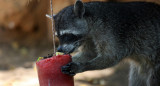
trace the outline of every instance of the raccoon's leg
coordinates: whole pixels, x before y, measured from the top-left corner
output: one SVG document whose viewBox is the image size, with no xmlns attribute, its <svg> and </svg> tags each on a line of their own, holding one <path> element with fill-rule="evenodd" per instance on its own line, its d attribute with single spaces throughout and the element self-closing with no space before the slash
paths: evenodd
<svg viewBox="0 0 160 86">
<path fill-rule="evenodd" d="M 153 69 L 152 76 L 150 78 L 148 82 L 150 85 L 148 86 L 160 86 L 160 65 L 157 65 L 159 66 L 155 67 L 154 71 Z"/>
<path fill-rule="evenodd" d="M 157 51 L 156 57 L 152 59 L 156 61 L 154 61 L 155 67 L 153 69 L 152 74 L 148 82 L 150 83 L 150 86 L 160 86 L 160 48 L 158 48 Z"/>
<path fill-rule="evenodd" d="M 113 58 L 105 56 L 97 56 L 97 57 L 85 63 L 73 63 L 75 62 L 70 63 L 65 66 L 62 67 L 62 71 L 63 73 L 73 75 L 73 74 L 82 72 L 90 70 L 98 70 L 110 67 L 118 63 L 119 63 L 120 59 L 116 60 L 114 59 L 116 58 Z"/>
<path fill-rule="evenodd" d="M 143 76 L 139 74 L 139 67 L 138 67 L 133 64 L 131 64 L 130 68 L 129 81 L 129 86 L 147 86 L 146 83 L 146 82 Z"/>
</svg>

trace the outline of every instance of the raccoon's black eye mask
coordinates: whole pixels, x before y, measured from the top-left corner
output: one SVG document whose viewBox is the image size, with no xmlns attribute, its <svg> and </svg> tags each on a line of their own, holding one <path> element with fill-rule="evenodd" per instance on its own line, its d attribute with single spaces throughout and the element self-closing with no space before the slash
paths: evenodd
<svg viewBox="0 0 160 86">
<path fill-rule="evenodd" d="M 82 38 L 82 35 L 78 35 L 70 34 L 64 34 L 60 36 L 58 36 L 59 39 L 65 42 L 73 42 L 78 40 Z"/>
</svg>

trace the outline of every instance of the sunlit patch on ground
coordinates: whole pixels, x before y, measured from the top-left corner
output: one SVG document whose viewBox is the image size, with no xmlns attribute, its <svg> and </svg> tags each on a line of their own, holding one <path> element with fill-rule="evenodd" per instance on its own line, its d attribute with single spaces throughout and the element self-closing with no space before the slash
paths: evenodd
<svg viewBox="0 0 160 86">
<path fill-rule="evenodd" d="M 77 74 L 75 77 L 75 86 L 127 86 L 127 72 L 128 72 L 126 67 L 122 68 L 116 67 L 112 67 L 114 68 L 109 68 L 104 70 L 98 71 L 89 71 L 82 73 Z M 0 71 L 0 86 L 39 86 L 38 78 L 36 69 L 34 68 L 36 67 L 30 68 L 24 68 L 20 67 L 13 70 L 4 71 Z"/>
</svg>

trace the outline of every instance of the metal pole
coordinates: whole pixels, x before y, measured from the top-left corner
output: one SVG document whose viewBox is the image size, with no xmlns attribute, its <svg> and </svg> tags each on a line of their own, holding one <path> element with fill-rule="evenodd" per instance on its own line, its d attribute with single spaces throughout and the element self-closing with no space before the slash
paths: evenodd
<svg viewBox="0 0 160 86">
<path fill-rule="evenodd" d="M 52 22 L 52 27 L 53 39 L 53 50 L 54 48 L 53 53 L 54 53 L 53 56 L 56 54 L 55 41 L 55 25 L 53 13 L 53 9 L 52 0 L 50 0 L 51 15 L 52 19 L 51 18 Z"/>
</svg>

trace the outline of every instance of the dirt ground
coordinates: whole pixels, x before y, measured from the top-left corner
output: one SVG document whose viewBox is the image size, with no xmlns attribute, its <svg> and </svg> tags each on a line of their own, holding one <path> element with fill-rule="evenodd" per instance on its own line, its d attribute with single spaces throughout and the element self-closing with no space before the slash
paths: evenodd
<svg viewBox="0 0 160 86">
<path fill-rule="evenodd" d="M 120 69 L 117 67 L 113 67 L 115 68 L 111 68 L 99 71 L 90 71 L 78 74 L 74 77 L 75 79 L 75 86 L 128 86 L 127 84 L 127 80 L 128 76 L 127 69 L 125 68 Z M 39 86 L 38 78 L 37 74 L 36 69 L 35 67 L 31 68 L 18 67 L 17 69 L 5 71 L 1 70 L 0 73 L 0 86 Z"/>
<path fill-rule="evenodd" d="M 34 48 L 30 48 L 22 46 L 20 46 L 14 42 L 10 44 L 1 44 L 0 49 L 0 86 L 39 86 L 38 81 L 37 73 L 36 71 L 35 62 L 38 56 L 43 56 L 48 54 L 52 52 L 52 47 L 44 47 L 43 48 L 44 44 L 41 44 L 38 48 L 38 46 Z M 118 65 L 114 67 L 103 70 L 97 71 L 90 71 L 78 74 L 75 77 L 75 86 L 128 86 L 128 64 L 123 62 Z"/>
</svg>

